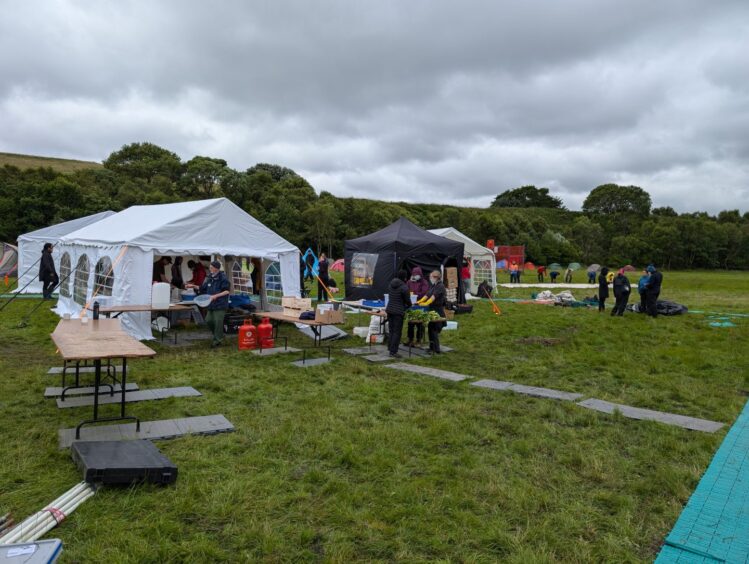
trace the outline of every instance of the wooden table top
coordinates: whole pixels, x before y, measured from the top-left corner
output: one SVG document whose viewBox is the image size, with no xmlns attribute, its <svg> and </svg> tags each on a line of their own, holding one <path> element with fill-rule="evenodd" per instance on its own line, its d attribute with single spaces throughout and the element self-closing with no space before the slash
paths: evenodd
<svg viewBox="0 0 749 564">
<path fill-rule="evenodd" d="M 101 314 L 138 312 L 165 311 L 182 311 L 192 309 L 193 306 L 181 303 L 174 303 L 165 308 L 155 307 L 149 304 L 127 304 L 107 306 L 101 306 L 99 310 Z M 93 306 L 89 305 L 87 309 L 93 312 Z"/>
<path fill-rule="evenodd" d="M 88 360 L 126 357 L 130 358 L 149 357 L 157 354 L 152 349 L 144 345 L 121 329 L 120 319 L 108 319 L 90 320 L 83 324 L 80 319 L 63 319 L 58 324 L 51 336 L 61 355 L 64 360 Z"/>
<path fill-rule="evenodd" d="M 332 324 L 320 321 L 312 320 L 300 319 L 293 317 L 284 315 L 278 312 L 255 311 L 257 312 L 253 312 L 253 316 L 263 318 L 261 317 L 266 317 L 270 319 L 292 323 L 298 323 L 313 326 L 332 325 Z"/>
</svg>

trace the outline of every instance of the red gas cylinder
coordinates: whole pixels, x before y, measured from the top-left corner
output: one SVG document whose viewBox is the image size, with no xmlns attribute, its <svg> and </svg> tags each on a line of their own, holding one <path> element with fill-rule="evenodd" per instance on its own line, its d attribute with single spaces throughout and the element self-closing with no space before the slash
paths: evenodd
<svg viewBox="0 0 749 564">
<path fill-rule="evenodd" d="M 258 328 L 252 324 L 252 320 L 248 317 L 238 331 L 238 346 L 239 350 L 249 350 L 257 348 L 257 341 Z"/>
<path fill-rule="evenodd" d="M 274 347 L 273 332 L 273 327 L 268 318 L 262 318 L 261 322 L 257 328 L 257 333 L 261 348 L 270 348 Z"/>
</svg>

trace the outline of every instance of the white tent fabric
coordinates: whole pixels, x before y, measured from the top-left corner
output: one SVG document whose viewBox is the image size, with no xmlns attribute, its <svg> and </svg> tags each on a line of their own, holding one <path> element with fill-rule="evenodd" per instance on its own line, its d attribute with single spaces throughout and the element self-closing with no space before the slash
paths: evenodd
<svg viewBox="0 0 749 564">
<path fill-rule="evenodd" d="M 60 255 L 67 253 L 72 274 L 68 285 L 61 284 L 57 312 L 61 315 L 68 313 L 75 317 L 81 313 L 83 305 L 91 301 L 94 293 L 96 263 L 109 259 L 114 266 L 111 298 L 99 299 L 113 304 L 151 304 L 153 262 L 159 255 L 180 256 L 212 255 L 216 256 L 253 257 L 262 259 L 264 273 L 274 263 L 278 263 L 283 296 L 300 296 L 299 249 L 225 198 L 214 199 L 161 205 L 134 206 L 62 237 L 59 244 Z M 149 314 L 127 314 L 122 316 L 124 328 L 139 340 L 152 339 Z M 82 269 L 78 270 L 79 261 L 88 264 L 88 274 Z M 76 296 L 76 283 L 79 289 Z"/>
<path fill-rule="evenodd" d="M 17 286 L 20 289 L 26 287 L 23 293 L 42 293 L 42 284 L 38 279 L 38 264 L 44 244 L 49 242 L 56 246 L 60 237 L 115 214 L 115 211 L 106 211 L 57 224 L 18 236 L 18 270 L 19 278 Z M 55 246 L 53 250 L 53 257 L 58 273 L 60 254 Z"/>
<path fill-rule="evenodd" d="M 485 280 L 490 283 L 493 287 L 497 287 L 496 278 L 496 259 L 494 253 L 489 249 L 481 245 L 453 227 L 428 230 L 432 233 L 464 244 L 464 254 L 469 263 L 471 274 L 471 282 L 469 290 L 471 293 L 476 294 L 480 283 Z"/>
</svg>

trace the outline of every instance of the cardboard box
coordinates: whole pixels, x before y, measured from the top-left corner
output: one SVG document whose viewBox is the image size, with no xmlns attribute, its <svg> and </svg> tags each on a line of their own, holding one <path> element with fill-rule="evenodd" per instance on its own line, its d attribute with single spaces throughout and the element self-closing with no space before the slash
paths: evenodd
<svg viewBox="0 0 749 564">
<path fill-rule="evenodd" d="M 452 289 L 458 288 L 458 269 L 455 267 L 449 267 L 445 269 L 446 287 Z"/>
<path fill-rule="evenodd" d="M 300 298 L 285 296 L 287 297 L 282 297 L 283 315 L 286 316 L 296 318 L 298 319 L 302 312 L 308 311 L 312 311 L 312 302 L 311 298 Z"/>
<path fill-rule="evenodd" d="M 344 323 L 344 317 L 342 305 L 339 303 L 326 303 L 324 304 L 319 304 L 315 311 L 315 321 L 319 321 L 330 324 L 340 324 Z"/>
</svg>

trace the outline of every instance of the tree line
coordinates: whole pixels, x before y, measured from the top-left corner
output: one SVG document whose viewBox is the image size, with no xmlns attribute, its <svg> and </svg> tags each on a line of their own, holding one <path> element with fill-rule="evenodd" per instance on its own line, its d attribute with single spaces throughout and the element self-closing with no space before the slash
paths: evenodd
<svg viewBox="0 0 749 564">
<path fill-rule="evenodd" d="M 749 269 L 749 214 L 730 209 L 713 216 L 703 212 L 678 214 L 670 207 L 652 208 L 650 195 L 639 187 L 607 184 L 594 188 L 585 200 L 582 212 L 566 211 L 560 199 L 549 194 L 549 189 L 525 186 L 500 193 L 489 208 L 470 208 L 446 205 L 396 203 L 356 198 L 339 198 L 327 192 L 317 192 L 304 178 L 284 166 L 260 163 L 242 172 L 231 168 L 221 159 L 197 155 L 184 163 L 175 153 L 150 143 L 132 143 L 110 154 L 101 167 L 61 174 L 49 168 L 23 169 L 7 165 L 0 169 L 0 240 L 14 241 L 18 235 L 59 222 L 109 209 L 117 211 L 136 204 L 156 204 L 225 196 L 259 220 L 302 249 L 309 247 L 336 257 L 343 254 L 343 241 L 370 233 L 403 216 L 425 228 L 453 226 L 482 244 L 492 238 L 499 244 L 526 245 L 527 259 L 541 264 L 577 262 L 606 264 L 611 266 L 655 264 L 666 269 L 704 268 Z"/>
</svg>

